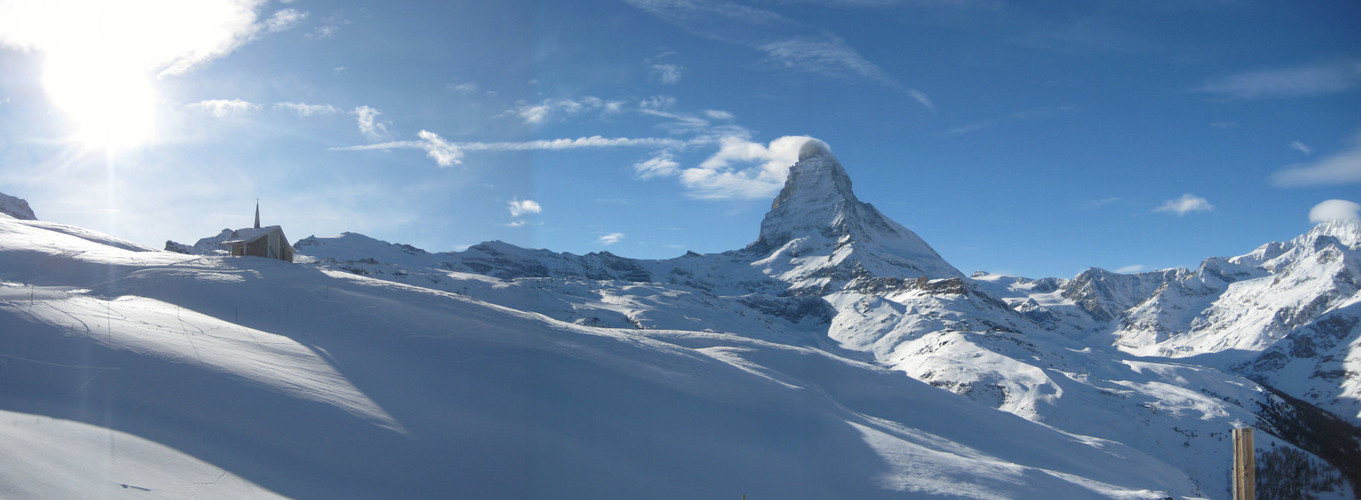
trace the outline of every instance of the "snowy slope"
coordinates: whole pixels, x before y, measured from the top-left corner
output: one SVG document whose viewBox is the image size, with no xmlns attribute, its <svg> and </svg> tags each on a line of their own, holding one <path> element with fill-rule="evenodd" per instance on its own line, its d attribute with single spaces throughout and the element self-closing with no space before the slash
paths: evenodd
<svg viewBox="0 0 1361 500">
<path fill-rule="evenodd" d="M 1290 242 L 1271 243 L 1241 257 L 1208 259 L 1198 268 L 1126 275 L 1093 268 L 1071 279 L 960 274 L 914 234 L 856 198 L 844 169 L 823 143 L 807 144 L 753 243 L 738 251 L 637 261 L 605 252 L 575 255 L 487 241 L 461 252 L 433 253 L 352 233 L 298 240 L 298 264 L 157 252 L 68 226 L 0 219 L 0 322 L 5 344 L 23 347 L 0 377 L 27 398 L 0 401 L 0 411 L 97 426 L 176 450 L 226 472 L 222 496 L 261 491 L 291 496 L 487 496 L 546 497 L 615 496 L 864 498 L 933 495 L 970 498 L 1227 497 L 1230 429 L 1255 425 L 1262 460 L 1294 455 L 1293 470 L 1324 478 L 1311 496 L 1353 498 L 1342 477 L 1361 482 L 1361 310 L 1357 310 L 1361 232 L 1355 225 L 1326 223 Z M 221 405 L 201 393 L 244 398 L 251 405 Z M 50 483 L 35 491 L 88 492 Z"/>
<path fill-rule="evenodd" d="M 1269 280 L 1275 270 L 1305 270 L 1294 280 L 1303 297 L 1335 289 L 1334 280 L 1317 280 L 1318 267 L 1288 264 L 1315 254 L 1292 248 L 1328 248 L 1329 238 L 1269 245 L 1245 257 L 1207 260 L 1197 271 L 1169 270 L 1129 275 L 1094 269 L 1071 279 L 1028 279 L 989 275 L 963 278 L 915 236 L 856 199 L 843 169 L 823 146 L 808 146 L 764 221 L 757 242 L 738 251 L 658 261 L 633 261 L 606 254 L 611 264 L 602 265 L 600 253 L 585 256 L 521 249 L 495 241 L 460 253 L 432 254 L 355 235 L 300 241 L 300 252 L 314 254 L 322 267 L 453 292 L 579 324 L 648 329 L 731 332 L 747 338 L 822 351 L 838 357 L 886 367 L 987 406 L 1080 435 L 1118 441 L 1157 457 L 1186 473 L 1203 495 L 1227 495 L 1228 430 L 1243 425 L 1258 425 L 1262 445 L 1317 449 L 1335 436 L 1301 434 L 1290 429 L 1289 415 L 1312 410 L 1274 395 L 1275 386 L 1308 402 L 1351 401 L 1355 376 L 1328 367 L 1309 380 L 1313 393 L 1329 397 L 1310 399 L 1292 370 L 1263 387 L 1263 376 L 1229 368 L 1255 357 L 1267 344 L 1246 333 L 1265 329 L 1232 293 L 1256 289 L 1270 318 L 1293 302 L 1275 299 L 1279 285 Z M 1338 473 L 1314 456 L 1317 469 Z M 1289 435 L 1290 445 L 1272 435 Z M 1222 310 L 1212 321 L 1203 317 Z"/>
<path fill-rule="evenodd" d="M 879 367 L 804 348 L 715 333 L 588 328 L 453 294 L 263 259 L 203 257 L 120 248 L 12 219 L 0 221 L 0 337 L 4 344 L 0 407 L 3 472 L 0 488 L 6 496 L 91 497 L 134 493 L 154 497 L 449 497 L 698 497 L 865 498 L 931 495 L 958 497 L 1155 497 L 1193 495 L 1194 485 L 1174 467 L 1116 442 L 1076 436 L 986 408 Z"/>
</svg>

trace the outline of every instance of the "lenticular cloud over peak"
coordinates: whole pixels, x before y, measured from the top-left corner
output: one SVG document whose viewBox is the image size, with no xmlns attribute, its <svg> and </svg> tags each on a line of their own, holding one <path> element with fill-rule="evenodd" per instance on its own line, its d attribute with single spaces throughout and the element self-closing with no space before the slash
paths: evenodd
<svg viewBox="0 0 1361 500">
<path fill-rule="evenodd" d="M 1335 199 L 1331 199 L 1322 202 L 1314 206 L 1309 213 L 1309 218 L 1310 222 L 1317 223 L 1333 221 L 1352 222 L 1361 222 L 1361 204 L 1345 200 Z"/>
</svg>

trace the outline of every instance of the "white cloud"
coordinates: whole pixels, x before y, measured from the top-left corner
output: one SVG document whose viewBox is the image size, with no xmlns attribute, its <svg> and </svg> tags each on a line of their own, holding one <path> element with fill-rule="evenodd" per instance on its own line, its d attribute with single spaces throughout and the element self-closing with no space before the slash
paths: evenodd
<svg viewBox="0 0 1361 500">
<path fill-rule="evenodd" d="M 650 74 L 651 78 L 663 84 L 669 85 L 677 83 L 682 79 L 683 67 L 679 65 L 670 63 L 652 64 Z"/>
<path fill-rule="evenodd" d="M 1154 212 L 1174 214 L 1180 217 L 1192 212 L 1207 211 L 1214 211 L 1214 206 L 1210 204 L 1207 200 L 1189 193 L 1185 193 L 1179 198 L 1165 201 L 1161 205 L 1154 209 Z"/>
<path fill-rule="evenodd" d="M 261 109 L 258 104 L 253 103 L 239 99 L 234 99 L 228 100 L 218 99 L 216 100 L 206 100 L 188 104 L 188 108 L 207 113 L 219 118 L 225 117 L 230 115 L 255 111 Z"/>
<path fill-rule="evenodd" d="M 1139 272 L 1144 269 L 1144 265 L 1130 265 L 1119 268 L 1114 271 L 1117 273 L 1126 274 L 1130 274 Z"/>
<path fill-rule="evenodd" d="M 519 217 L 528 214 L 536 214 L 542 211 L 540 204 L 532 200 L 525 200 L 513 199 L 509 204 L 509 210 L 512 217 Z"/>
<path fill-rule="evenodd" d="M 333 114 L 340 111 L 332 105 L 317 105 L 295 102 L 282 102 L 274 104 L 274 109 L 283 109 L 292 111 L 302 116 L 307 117 L 325 114 Z"/>
<path fill-rule="evenodd" d="M 626 237 L 623 233 L 611 233 L 598 238 L 597 242 L 602 245 L 612 245 L 620 241 Z"/>
<path fill-rule="evenodd" d="M 1271 174 L 1268 179 L 1274 185 L 1280 187 L 1291 187 L 1329 185 L 1343 185 L 1361 182 L 1361 134 L 1352 139 L 1351 148 L 1319 159 L 1311 163 L 1292 165 Z"/>
<path fill-rule="evenodd" d="M 1310 222 L 1318 223 L 1328 221 L 1342 221 L 1361 222 L 1361 204 L 1345 200 L 1335 199 L 1331 199 L 1320 203 L 1313 207 L 1309 213 L 1309 218 Z"/>
<path fill-rule="evenodd" d="M 1298 151 L 1306 155 L 1310 155 L 1312 150 L 1309 146 L 1297 140 L 1293 141 L 1289 144 L 1289 147 Z"/>
<path fill-rule="evenodd" d="M 228 54 L 249 40 L 259 28 L 255 25 L 256 11 L 263 2 L 259 0 L 208 0 L 189 2 L 169 0 L 147 0 L 113 3 L 100 0 L 72 0 L 66 1 L 34 0 L 7 3 L 0 19 L 0 45 L 44 52 L 49 61 L 73 58 L 144 72 L 158 73 L 162 76 L 178 74 Z"/>
<path fill-rule="evenodd" d="M 1361 61 L 1351 60 L 1340 60 L 1293 67 L 1247 72 L 1209 81 L 1194 90 L 1198 92 L 1212 94 L 1231 99 L 1254 99 L 1332 94 L 1351 90 L 1361 86 Z"/>
<path fill-rule="evenodd" d="M 635 171 L 639 177 L 645 179 L 657 177 L 670 177 L 678 174 L 680 165 L 675 159 L 673 154 L 667 151 L 663 151 L 649 159 L 635 164 L 634 167 Z"/>
<path fill-rule="evenodd" d="M 422 129 L 417 135 L 421 140 L 417 147 L 426 150 L 428 156 L 436 161 L 437 165 L 444 167 L 460 164 L 463 153 L 461 149 L 456 145 L 446 141 L 436 134 Z"/>
<path fill-rule="evenodd" d="M 356 108 L 350 113 L 357 117 L 358 128 L 363 135 L 371 140 L 377 141 L 386 139 L 390 137 L 387 128 L 387 123 L 376 119 L 382 113 L 374 108 L 364 105 Z"/>
<path fill-rule="evenodd" d="M 264 22 L 265 28 L 268 32 L 275 33 L 287 30 L 295 26 L 308 17 L 308 13 L 291 8 L 288 8 L 277 11 Z"/>
<path fill-rule="evenodd" d="M 789 167 L 798 161 L 798 150 L 812 137 L 805 136 L 786 136 L 778 138 L 766 145 L 752 142 L 744 138 L 731 136 L 721 139 L 719 151 L 696 167 L 681 169 L 678 174 L 681 183 L 692 197 L 706 199 L 750 199 L 770 197 L 782 187 Z"/>
</svg>

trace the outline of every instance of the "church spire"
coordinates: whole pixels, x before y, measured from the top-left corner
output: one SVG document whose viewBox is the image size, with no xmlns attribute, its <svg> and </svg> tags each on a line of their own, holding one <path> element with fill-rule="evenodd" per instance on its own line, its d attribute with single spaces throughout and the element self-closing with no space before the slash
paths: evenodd
<svg viewBox="0 0 1361 500">
<path fill-rule="evenodd" d="M 256 207 L 255 214 L 254 228 L 261 228 L 260 222 L 259 203 L 257 198 L 257 203 Z"/>
</svg>

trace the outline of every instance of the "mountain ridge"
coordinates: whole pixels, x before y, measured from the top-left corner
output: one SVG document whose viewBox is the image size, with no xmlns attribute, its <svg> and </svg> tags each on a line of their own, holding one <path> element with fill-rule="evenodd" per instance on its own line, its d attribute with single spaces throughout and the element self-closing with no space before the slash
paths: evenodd
<svg viewBox="0 0 1361 500">
<path fill-rule="evenodd" d="M 1228 487 L 1220 464 L 1228 459 L 1227 430 L 1257 421 L 1260 445 L 1305 450 L 1307 468 L 1335 478 L 1360 456 L 1328 452 L 1332 435 L 1291 431 L 1289 416 L 1331 412 L 1354 428 L 1359 421 L 1361 346 L 1355 287 L 1359 238 L 1345 225 L 1325 223 L 1288 242 L 1269 243 L 1238 257 L 1205 259 L 1196 270 L 1174 269 L 1128 275 L 1092 268 L 1072 278 L 1032 279 L 983 274 L 965 278 L 916 235 L 854 197 L 849 176 L 824 143 L 806 143 L 754 241 L 744 249 L 655 260 L 628 259 L 604 251 L 582 255 L 525 249 L 502 242 L 484 242 L 459 252 L 430 252 L 353 233 L 297 241 L 300 264 L 334 276 L 376 279 L 527 312 L 586 329 L 600 328 L 695 346 L 729 335 L 756 343 L 707 351 L 743 359 L 741 365 L 764 374 L 755 345 L 781 346 L 887 370 L 1034 423 L 1090 439 L 1121 443 L 1179 469 L 1195 487 L 1183 496 L 1224 496 Z"/>
</svg>

